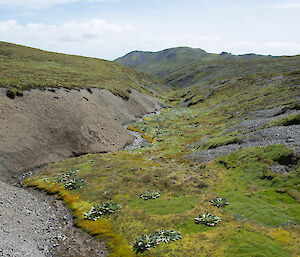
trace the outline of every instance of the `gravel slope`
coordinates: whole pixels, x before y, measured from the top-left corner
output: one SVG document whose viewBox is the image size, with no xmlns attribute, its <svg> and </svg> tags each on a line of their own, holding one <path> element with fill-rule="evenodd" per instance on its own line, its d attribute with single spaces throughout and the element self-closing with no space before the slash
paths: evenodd
<svg viewBox="0 0 300 257">
<path fill-rule="evenodd" d="M 58 201 L 51 197 L 44 195 L 39 192 L 25 190 L 5 183 L 0 181 L 0 256 L 26 257 L 31 256 L 37 257 L 44 256 L 107 256 L 107 252 L 104 243 L 98 240 L 94 240 L 88 235 L 73 226 L 72 216 L 64 206 L 61 201 Z"/>
<path fill-rule="evenodd" d="M 11 99 L 6 96 L 6 89 L 0 88 L 0 180 L 8 182 L 13 180 L 20 174 L 62 159 L 87 153 L 98 153 L 118 150 L 133 142 L 134 138 L 122 125 L 136 120 L 137 118 L 161 108 L 159 102 L 155 99 L 144 95 L 133 89 L 128 100 L 123 99 L 106 90 L 92 89 L 91 93 L 84 89 L 79 90 L 51 89 L 43 91 L 35 89 L 28 92 L 24 92 L 24 96 Z"/>
<path fill-rule="evenodd" d="M 294 155 L 299 155 L 300 151 L 300 125 L 282 126 L 260 129 L 263 125 L 273 120 L 292 114 L 299 114 L 300 110 L 290 110 L 284 111 L 284 107 L 278 107 L 270 109 L 256 111 L 249 114 L 248 119 L 242 122 L 228 131 L 237 131 L 243 133 L 243 138 L 239 144 L 231 144 L 211 149 L 199 151 L 195 151 L 188 155 L 187 158 L 207 162 L 211 161 L 221 156 L 229 155 L 229 154 L 241 149 L 251 147 L 259 146 L 278 145 L 282 144 L 287 146 L 294 150 Z"/>
<path fill-rule="evenodd" d="M 24 97 L 18 97 L 12 100 L 5 95 L 6 90 L 0 87 L 0 244 L 0 256 L 35 256 L 108 256 L 105 243 L 94 239 L 73 226 L 72 216 L 60 201 L 39 192 L 10 185 L 27 173 L 38 170 L 42 166 L 60 159 L 87 153 L 114 151 L 123 148 L 134 141 L 134 137 L 121 125 L 134 121 L 145 114 L 161 109 L 161 104 L 156 100 L 133 90 L 130 94 L 130 98 L 126 101 L 106 90 L 93 89 L 92 92 L 85 90 L 52 89 L 43 91 L 33 90 L 24 93 Z"/>
</svg>

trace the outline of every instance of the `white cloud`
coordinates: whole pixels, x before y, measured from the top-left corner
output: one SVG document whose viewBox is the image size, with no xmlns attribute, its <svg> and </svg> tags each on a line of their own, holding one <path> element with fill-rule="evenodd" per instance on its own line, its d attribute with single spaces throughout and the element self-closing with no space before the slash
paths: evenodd
<svg viewBox="0 0 300 257">
<path fill-rule="evenodd" d="M 262 49 L 267 49 L 272 52 L 278 53 L 278 55 L 282 55 L 282 53 L 285 53 L 285 55 L 293 55 L 300 54 L 300 45 L 299 43 L 289 42 L 267 42 L 261 45 Z"/>
<path fill-rule="evenodd" d="M 0 6 L 13 7 L 22 7 L 28 9 L 38 9 L 47 8 L 51 6 L 57 5 L 61 5 L 70 3 L 79 2 L 115 2 L 119 0 L 0 0 Z"/>
<path fill-rule="evenodd" d="M 299 50 L 300 48 L 300 44 L 288 42 L 266 42 L 268 43 L 264 43 L 263 46 L 266 47 L 274 48 L 278 49 L 283 48 L 298 47 Z"/>
<path fill-rule="evenodd" d="M 300 2 L 292 2 L 288 3 L 274 4 L 263 5 L 268 8 L 279 9 L 293 9 L 300 8 Z"/>
<path fill-rule="evenodd" d="M 232 48 L 238 48 L 253 47 L 255 44 L 255 42 L 251 41 L 234 41 L 236 42 L 229 43 L 228 46 Z"/>
<path fill-rule="evenodd" d="M 277 56 L 284 55 L 295 55 L 300 54 L 300 45 L 299 43 L 291 42 L 281 42 L 271 41 L 267 42 L 245 41 L 237 41 L 226 44 L 224 44 L 224 46 L 223 50 L 237 54 L 253 53 L 260 54 L 269 55 L 269 54 Z"/>
<path fill-rule="evenodd" d="M 167 48 L 181 46 L 200 47 L 208 51 L 213 51 L 217 49 L 221 51 L 222 39 L 218 37 L 187 33 L 175 33 L 171 31 L 157 31 L 153 32 L 137 28 L 127 24 L 119 24 L 111 23 L 103 19 L 93 19 L 88 21 L 82 22 L 75 20 L 64 23 L 60 25 L 52 25 L 41 23 L 28 23 L 24 25 L 15 20 L 8 20 L 0 23 L 0 40 L 40 48 L 46 50 L 96 57 L 107 59 L 113 59 L 125 54 L 130 51 L 135 50 L 146 50 L 155 51 Z"/>
<path fill-rule="evenodd" d="M 24 25 L 19 23 L 15 20 L 8 20 L 0 23 L 0 40 L 44 49 L 46 50 L 62 52 L 72 54 L 76 54 L 106 58 L 112 58 L 112 57 L 126 37 L 133 32 L 133 28 L 129 25 L 123 24 L 114 24 L 102 19 L 93 19 L 85 22 L 79 22 L 75 20 L 64 23 L 60 25 L 50 25 L 42 23 L 29 23 Z"/>
<path fill-rule="evenodd" d="M 129 24 L 116 24 L 103 19 L 92 19 L 84 22 L 75 20 L 69 21 L 58 25 L 54 25 L 42 23 L 32 23 L 22 24 L 15 20 L 9 20 L 0 22 L 0 40 L 43 49 L 51 51 L 102 58 L 111 60 L 134 50 L 156 51 L 171 47 L 186 46 L 205 49 L 208 52 L 218 53 L 225 51 L 237 54 L 253 53 L 279 55 L 294 55 L 300 53 L 300 43 L 290 42 L 266 41 L 258 42 L 257 40 L 229 41 L 221 37 L 210 35 L 204 35 L 200 33 L 192 33 L 162 29 L 151 30 L 135 27 Z"/>
</svg>

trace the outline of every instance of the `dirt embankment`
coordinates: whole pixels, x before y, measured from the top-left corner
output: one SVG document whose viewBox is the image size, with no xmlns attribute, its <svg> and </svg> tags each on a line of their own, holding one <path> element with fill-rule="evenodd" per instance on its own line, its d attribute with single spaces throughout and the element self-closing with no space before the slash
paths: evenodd
<svg viewBox="0 0 300 257">
<path fill-rule="evenodd" d="M 94 89 L 90 92 L 84 89 L 79 90 L 53 89 L 44 91 L 34 90 L 24 92 L 24 96 L 11 99 L 6 96 L 6 90 L 0 88 L 0 180 L 8 182 L 23 173 L 44 165 L 61 159 L 86 153 L 97 153 L 117 150 L 132 142 L 134 138 L 121 124 L 134 121 L 138 117 L 162 107 L 155 99 L 146 96 L 134 90 L 130 93 L 130 97 L 127 101 L 114 95 L 106 90 Z"/>
</svg>

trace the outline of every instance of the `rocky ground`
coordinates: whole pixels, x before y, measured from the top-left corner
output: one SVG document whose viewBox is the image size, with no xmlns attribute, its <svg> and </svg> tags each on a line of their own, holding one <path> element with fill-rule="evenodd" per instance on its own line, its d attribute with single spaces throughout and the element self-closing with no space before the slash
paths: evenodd
<svg viewBox="0 0 300 257">
<path fill-rule="evenodd" d="M 40 256 L 107 256 L 107 252 L 105 247 L 105 243 L 94 239 L 73 226 L 72 214 L 63 206 L 62 202 L 36 191 L 31 191 L 21 188 L 9 185 L 0 181 L 0 256 L 22 257 L 29 256 L 39 257 Z"/>
<path fill-rule="evenodd" d="M 240 149 L 257 146 L 263 146 L 283 144 L 293 149 L 296 156 L 300 153 L 300 125 L 283 126 L 279 126 L 267 128 L 262 128 L 262 126 L 271 121 L 292 114 L 299 114 L 300 110 L 285 110 L 283 106 L 270 109 L 252 112 L 248 115 L 247 119 L 230 129 L 229 131 L 237 131 L 243 134 L 243 138 L 239 143 L 222 146 L 212 149 L 197 151 L 195 151 L 187 157 L 189 158 L 199 160 L 206 162 L 213 160 L 218 157 L 227 155 Z"/>
</svg>

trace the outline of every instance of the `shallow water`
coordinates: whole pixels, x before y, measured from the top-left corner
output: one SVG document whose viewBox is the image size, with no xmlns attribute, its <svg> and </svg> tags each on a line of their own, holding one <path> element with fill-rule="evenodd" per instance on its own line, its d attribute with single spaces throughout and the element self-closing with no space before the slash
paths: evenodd
<svg viewBox="0 0 300 257">
<path fill-rule="evenodd" d="M 129 131 L 134 137 L 135 135 L 135 139 L 133 143 L 124 147 L 122 150 L 133 150 L 139 148 L 143 145 L 145 145 L 149 144 L 149 142 L 143 138 L 142 139 L 142 134 L 138 132 L 132 131 L 127 129 L 127 127 L 133 124 L 134 124 L 138 123 L 143 122 L 144 119 L 150 116 L 152 116 L 160 114 L 163 109 L 161 109 L 156 111 L 145 115 L 141 118 L 136 121 L 136 122 L 129 124 L 124 125 L 123 127 Z"/>
</svg>

